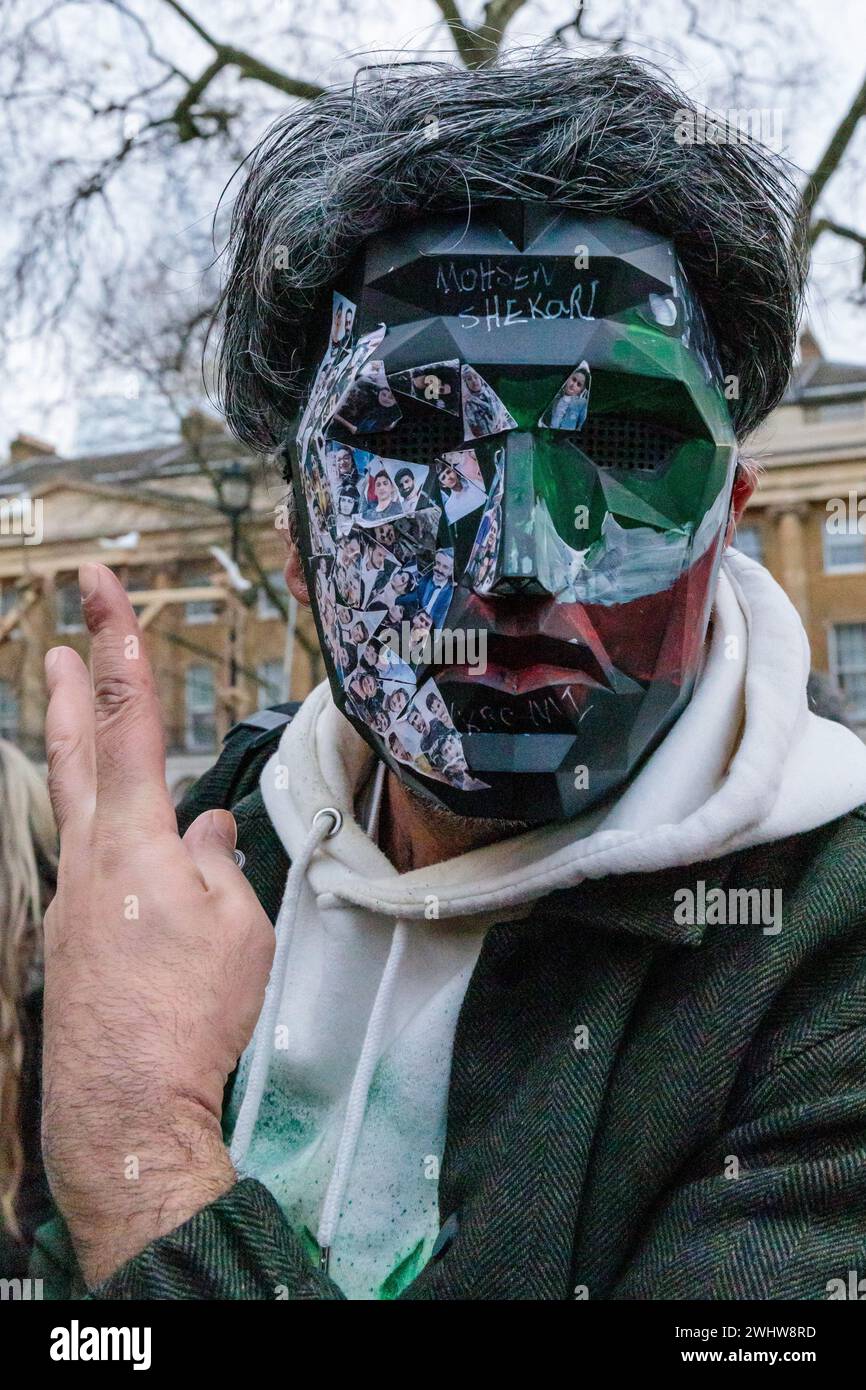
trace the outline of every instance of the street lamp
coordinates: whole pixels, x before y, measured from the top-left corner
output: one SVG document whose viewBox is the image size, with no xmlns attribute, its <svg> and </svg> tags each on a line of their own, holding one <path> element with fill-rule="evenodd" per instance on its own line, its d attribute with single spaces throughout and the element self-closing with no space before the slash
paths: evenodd
<svg viewBox="0 0 866 1390">
<path fill-rule="evenodd" d="M 225 465 L 214 470 L 214 477 L 217 494 L 217 506 L 229 521 L 231 538 L 231 557 L 234 564 L 238 565 L 241 520 L 250 508 L 254 482 L 250 466 L 236 459 Z M 236 617 L 233 605 L 229 638 L 230 646 L 229 687 L 235 689 L 238 673 Z"/>
</svg>

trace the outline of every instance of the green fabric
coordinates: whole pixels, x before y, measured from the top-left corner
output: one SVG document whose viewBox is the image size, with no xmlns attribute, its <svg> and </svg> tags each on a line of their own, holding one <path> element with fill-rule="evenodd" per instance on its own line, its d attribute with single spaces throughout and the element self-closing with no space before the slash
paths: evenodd
<svg viewBox="0 0 866 1390">
<path fill-rule="evenodd" d="M 606 879 L 547 897 L 526 921 L 491 928 L 468 988 L 457 1028 L 449 1098 L 448 1135 L 439 1184 L 441 1220 L 458 1213 L 458 1234 L 399 1295 L 419 1299 L 825 1299 L 829 1280 L 866 1275 L 866 813 L 862 808 L 816 831 L 687 869 Z M 338 1298 L 342 1295 L 315 1267 L 265 1188 L 247 1179 L 172 1234 L 156 1241 L 93 1293 L 98 1298 Z M 783 928 L 774 936 L 755 926 L 680 925 L 674 921 L 675 891 L 703 879 L 707 887 L 783 889 Z M 248 877 L 274 917 L 287 868 L 256 789 L 235 806 Z M 184 814 L 196 814 L 215 790 L 199 786 Z"/>
</svg>

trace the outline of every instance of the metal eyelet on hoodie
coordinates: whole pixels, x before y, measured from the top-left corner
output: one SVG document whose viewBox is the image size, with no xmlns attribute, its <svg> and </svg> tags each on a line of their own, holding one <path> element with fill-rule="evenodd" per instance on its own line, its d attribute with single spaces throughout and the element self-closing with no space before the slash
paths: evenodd
<svg viewBox="0 0 866 1390">
<path fill-rule="evenodd" d="M 322 817 L 329 816 L 332 818 L 334 823 L 332 827 L 327 833 L 326 838 L 331 838 L 338 833 L 342 826 L 343 822 L 343 815 L 341 811 L 332 807 L 326 807 L 319 810 L 312 819 L 312 827 L 316 827 Z"/>
</svg>

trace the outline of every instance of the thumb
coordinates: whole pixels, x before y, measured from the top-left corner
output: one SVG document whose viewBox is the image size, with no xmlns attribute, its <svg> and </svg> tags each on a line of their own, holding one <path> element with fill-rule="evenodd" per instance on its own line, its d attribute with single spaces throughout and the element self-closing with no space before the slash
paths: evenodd
<svg viewBox="0 0 866 1390">
<path fill-rule="evenodd" d="M 204 869 L 204 861 L 211 860 L 215 857 L 234 860 L 234 852 L 237 841 L 237 826 L 233 815 L 226 809 L 210 809 L 198 816 L 186 830 L 182 842 L 199 868 Z"/>
</svg>

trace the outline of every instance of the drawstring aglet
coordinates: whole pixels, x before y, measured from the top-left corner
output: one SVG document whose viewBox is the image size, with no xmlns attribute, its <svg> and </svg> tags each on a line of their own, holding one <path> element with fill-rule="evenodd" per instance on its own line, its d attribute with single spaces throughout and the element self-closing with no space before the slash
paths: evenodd
<svg viewBox="0 0 866 1390">
<path fill-rule="evenodd" d="M 324 1246 L 320 1248 L 319 1263 L 319 1269 L 323 1274 L 328 1275 L 329 1271 L 330 1255 L 330 1246 Z"/>
</svg>

